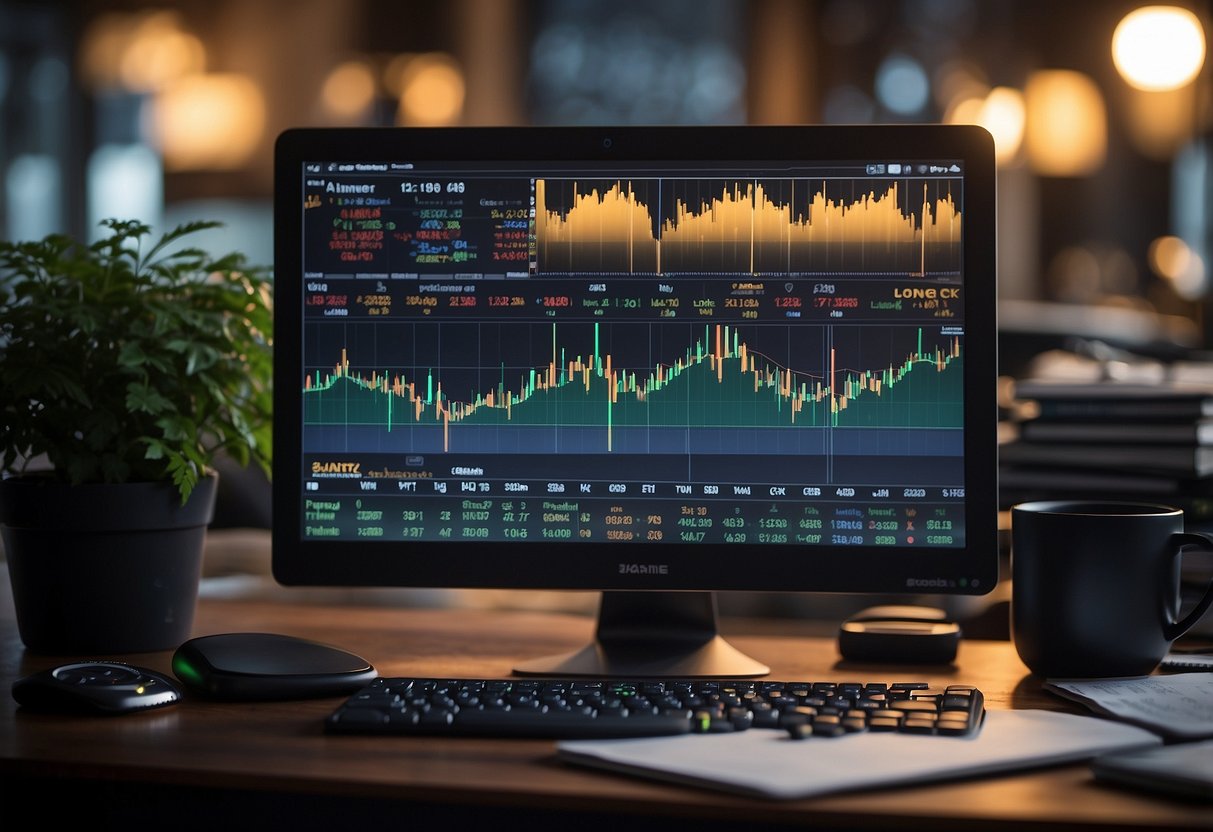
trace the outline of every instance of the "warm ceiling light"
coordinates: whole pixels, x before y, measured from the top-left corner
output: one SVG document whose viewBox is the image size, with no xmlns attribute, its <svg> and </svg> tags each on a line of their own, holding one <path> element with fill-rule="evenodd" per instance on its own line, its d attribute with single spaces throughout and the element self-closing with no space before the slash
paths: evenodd
<svg viewBox="0 0 1213 832">
<path fill-rule="evenodd" d="M 956 103 L 945 120 L 951 123 L 968 123 L 981 125 L 992 135 L 995 145 L 995 161 L 1000 166 L 1008 165 L 1014 161 L 1022 144 L 1025 120 L 1023 94 L 1017 90 L 1007 87 L 995 87 L 984 99 L 976 98 L 966 99 Z"/>
<path fill-rule="evenodd" d="M 182 77 L 203 71 L 206 60 L 205 49 L 199 38 L 182 27 L 179 13 L 167 11 L 154 11 L 136 14 L 111 13 L 100 16 L 89 25 L 81 39 L 80 64 L 84 81 L 97 90 L 115 88 L 138 93 L 149 93 L 162 89 Z"/>
<path fill-rule="evenodd" d="M 1207 290 L 1207 279 L 1205 265 L 1198 252 L 1194 251 L 1181 239 L 1175 236 L 1164 236 L 1155 239 L 1150 245 L 1148 252 L 1148 261 L 1151 268 L 1155 273 L 1169 281 L 1176 292 L 1182 297 L 1196 299 L 1202 296 Z"/>
<path fill-rule="evenodd" d="M 988 90 L 982 90 L 980 94 L 963 96 L 956 99 L 948 106 L 943 120 L 948 124 L 978 124 L 985 97 Z"/>
<path fill-rule="evenodd" d="M 1104 164 L 1107 142 L 1106 112 L 1102 94 L 1093 80 L 1083 73 L 1067 70 L 1042 70 L 1032 73 L 1025 88 L 1026 118 L 1025 146 L 1031 166 L 1039 174 L 1049 176 L 1078 176 L 1091 174 Z"/>
<path fill-rule="evenodd" d="M 125 89 L 141 92 L 150 92 L 161 89 L 180 78 L 200 72 L 205 64 L 205 49 L 197 37 L 181 28 L 177 14 L 169 12 L 150 13 L 134 30 L 132 39 L 126 46 L 119 65 L 119 75 Z"/>
<path fill-rule="evenodd" d="M 1150 6 L 1137 9 L 1122 19 L 1115 30 L 1112 41 L 1113 58 L 1117 69 L 1130 85 L 1146 91 L 1163 91 L 1179 88 L 1192 81 L 1203 66 L 1206 48 L 1202 25 L 1194 13 L 1184 8 L 1165 6 Z"/>
<path fill-rule="evenodd" d="M 465 84 L 462 71 L 453 58 L 443 53 L 428 53 L 415 56 L 405 67 L 401 79 L 400 109 L 398 115 L 400 123 L 407 125 L 439 126 L 457 123 L 462 111 L 465 93 Z"/>
<path fill-rule="evenodd" d="M 995 161 L 1000 166 L 1010 165 L 1016 158 L 1023 140 L 1025 121 L 1024 97 L 1020 91 L 1009 87 L 995 87 L 983 98 L 966 98 L 956 102 L 950 107 L 944 121 L 951 124 L 976 124 L 982 126 L 992 135 L 995 145 Z"/>
<path fill-rule="evenodd" d="M 1181 239 L 1175 236 L 1164 236 L 1155 239 L 1149 247 L 1148 258 L 1150 266 L 1158 275 L 1173 280 L 1177 279 L 1191 267 L 1193 253 L 1188 245 Z"/>
<path fill-rule="evenodd" d="M 188 77 L 174 84 L 157 97 L 153 112 L 153 126 L 168 170 L 219 170 L 240 168 L 255 150 L 263 132 L 266 118 L 264 99 L 257 85 L 246 76 L 235 74 L 202 74 Z"/>
<path fill-rule="evenodd" d="M 321 101 L 328 112 L 343 120 L 354 119 L 370 108 L 376 91 L 376 78 L 371 68 L 365 61 L 353 60 L 341 64 L 330 72 L 321 89 Z"/>
</svg>

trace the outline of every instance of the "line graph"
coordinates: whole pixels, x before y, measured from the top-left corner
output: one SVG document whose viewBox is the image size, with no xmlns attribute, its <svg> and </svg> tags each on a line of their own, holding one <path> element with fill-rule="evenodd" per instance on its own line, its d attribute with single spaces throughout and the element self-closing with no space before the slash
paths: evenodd
<svg viewBox="0 0 1213 832">
<path fill-rule="evenodd" d="M 708 437 L 835 428 L 960 429 L 962 422 L 963 357 L 960 336 L 927 338 L 920 327 L 822 327 L 686 325 L 672 338 L 667 324 L 658 343 L 653 324 L 594 324 L 522 324 L 483 328 L 481 347 L 449 342 L 439 352 L 443 324 L 405 325 L 395 336 L 403 343 L 431 344 L 434 361 L 395 367 L 361 365 L 344 345 L 332 366 L 311 370 L 303 380 L 305 425 L 334 428 L 370 428 L 383 443 L 390 434 L 410 431 L 400 442 L 421 443 L 428 452 L 452 452 L 483 444 L 484 432 L 511 430 L 521 453 L 548 447 L 543 437 L 566 430 L 594 437 L 580 449 L 608 454 L 636 446 L 637 437 L 678 432 L 686 450 L 713 452 Z M 501 344 L 512 345 L 512 354 L 501 354 Z M 492 364 L 485 357 L 486 350 L 498 356 Z"/>
</svg>

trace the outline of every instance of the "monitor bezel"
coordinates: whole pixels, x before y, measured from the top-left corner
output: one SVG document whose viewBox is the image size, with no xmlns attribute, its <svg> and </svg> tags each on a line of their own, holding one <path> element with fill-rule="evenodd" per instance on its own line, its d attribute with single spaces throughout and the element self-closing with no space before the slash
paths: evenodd
<svg viewBox="0 0 1213 832">
<path fill-rule="evenodd" d="M 977 126 L 932 124 L 839 126 L 331 128 L 293 128 L 282 133 L 275 144 L 275 348 L 272 573 L 283 586 L 403 587 L 549 590 L 666 590 L 983 595 L 998 583 L 996 221 L 994 147 L 989 133 Z M 381 161 L 389 158 L 439 162 L 496 159 L 506 162 L 711 162 L 723 159 L 768 160 L 955 159 L 964 167 L 965 236 L 963 245 L 965 358 L 965 544 L 954 548 L 922 548 L 810 545 L 751 545 L 662 543 L 622 551 L 617 544 L 577 542 L 572 551 L 562 543 L 393 542 L 301 539 L 302 493 L 300 386 L 282 381 L 302 378 L 301 332 L 303 163 L 316 160 Z M 625 572 L 618 564 L 639 561 L 663 563 L 663 570 Z"/>
</svg>

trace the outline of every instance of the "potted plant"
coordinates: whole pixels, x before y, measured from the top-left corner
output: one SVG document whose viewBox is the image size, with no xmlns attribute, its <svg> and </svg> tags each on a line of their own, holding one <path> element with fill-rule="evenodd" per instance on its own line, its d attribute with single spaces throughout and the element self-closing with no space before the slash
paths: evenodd
<svg viewBox="0 0 1213 832">
<path fill-rule="evenodd" d="M 268 270 L 249 266 L 238 252 L 216 258 L 188 243 L 188 236 L 219 224 L 206 221 L 182 225 L 150 243 L 150 226 L 134 221 L 106 220 L 104 238 L 90 245 L 56 234 L 34 242 L 0 243 L 0 526 L 22 642 L 34 652 L 88 654 L 143 652 L 173 648 L 189 637 L 197 598 L 206 528 L 213 516 L 217 479 L 213 466 L 220 454 L 270 470 L 272 283 Z"/>
</svg>

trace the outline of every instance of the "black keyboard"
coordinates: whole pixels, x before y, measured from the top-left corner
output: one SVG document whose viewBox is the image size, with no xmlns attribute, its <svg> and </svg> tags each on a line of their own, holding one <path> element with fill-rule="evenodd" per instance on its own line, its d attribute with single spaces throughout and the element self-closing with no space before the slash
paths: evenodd
<svg viewBox="0 0 1213 832">
<path fill-rule="evenodd" d="M 615 738 L 773 729 L 784 731 L 794 738 L 834 737 L 866 731 L 963 737 L 976 735 L 985 715 L 983 692 L 973 686 L 952 685 L 939 689 L 924 683 L 793 682 L 754 680 L 440 679 L 432 678 L 378 678 L 350 697 L 325 720 L 327 732 L 352 734 L 485 736 L 559 738 Z"/>
</svg>

